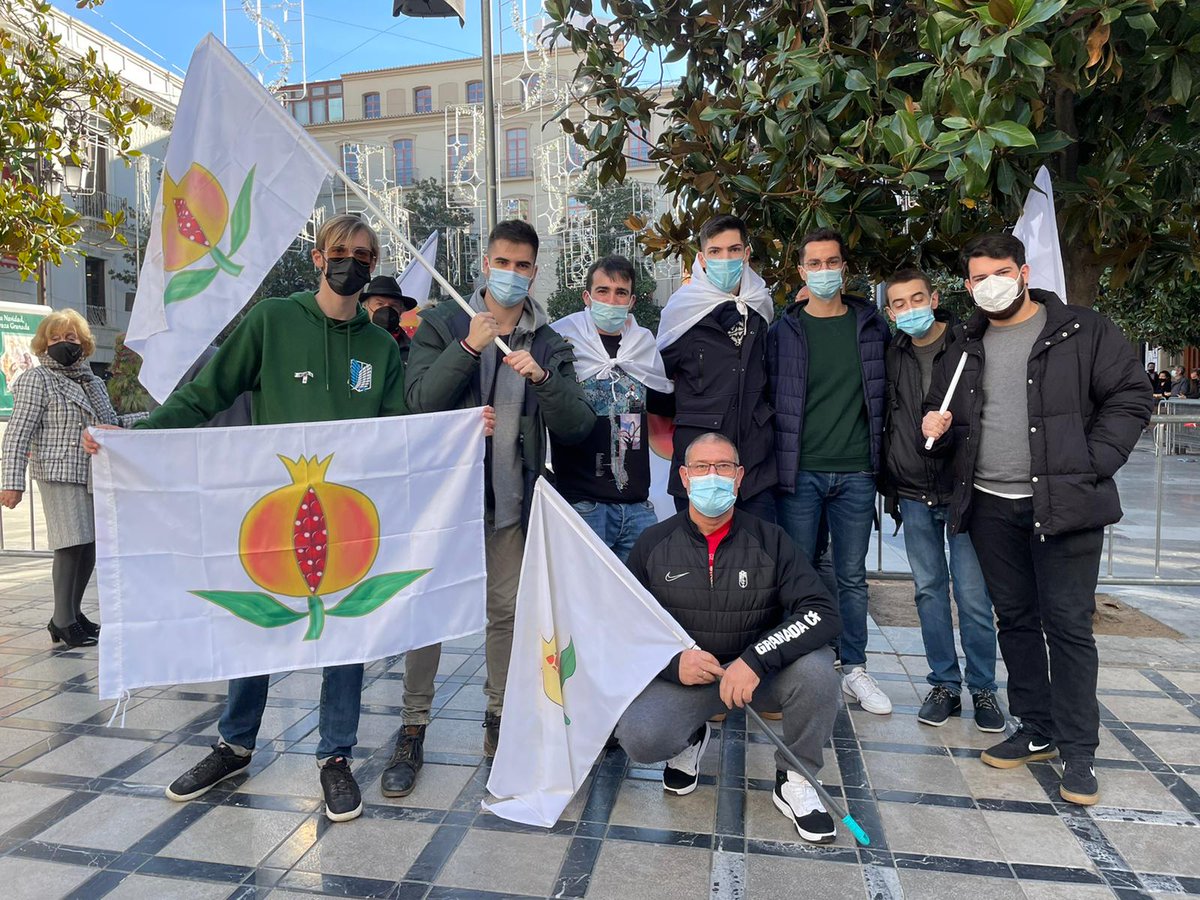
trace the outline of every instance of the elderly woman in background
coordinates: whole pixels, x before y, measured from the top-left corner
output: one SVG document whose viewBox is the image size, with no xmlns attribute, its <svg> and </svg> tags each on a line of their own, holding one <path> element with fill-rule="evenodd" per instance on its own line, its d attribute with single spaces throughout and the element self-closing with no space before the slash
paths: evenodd
<svg viewBox="0 0 1200 900">
<path fill-rule="evenodd" d="M 95 533 L 89 457 L 80 444 L 83 429 L 95 424 L 128 425 L 145 415 L 118 416 L 111 404 L 103 381 L 94 374 L 86 361 L 95 350 L 95 341 L 85 319 L 73 308 L 52 312 L 40 324 L 30 344 L 40 364 L 19 376 L 11 387 L 14 405 L 0 452 L 0 504 L 12 510 L 20 503 L 26 487 L 27 464 L 41 492 L 50 546 L 54 552 L 52 574 L 55 607 L 48 629 L 54 643 L 63 642 L 69 647 L 96 645 L 101 627 L 87 619 L 81 611 L 82 596 L 95 566 Z"/>
</svg>

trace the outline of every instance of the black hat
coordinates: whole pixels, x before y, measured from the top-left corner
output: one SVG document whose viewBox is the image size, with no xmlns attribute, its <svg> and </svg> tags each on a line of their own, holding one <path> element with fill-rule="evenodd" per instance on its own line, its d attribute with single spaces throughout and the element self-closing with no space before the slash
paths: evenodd
<svg viewBox="0 0 1200 900">
<path fill-rule="evenodd" d="M 418 305 L 416 300 L 403 294 L 396 279 L 392 276 L 384 275 L 374 277 L 362 292 L 360 299 L 364 301 L 373 296 L 390 298 L 401 302 L 405 310 L 412 310 Z"/>
</svg>

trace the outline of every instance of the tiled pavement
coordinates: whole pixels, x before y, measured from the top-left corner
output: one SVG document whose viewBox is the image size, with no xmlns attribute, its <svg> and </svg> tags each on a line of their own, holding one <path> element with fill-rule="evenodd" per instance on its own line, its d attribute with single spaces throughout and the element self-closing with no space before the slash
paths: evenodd
<svg viewBox="0 0 1200 900">
<path fill-rule="evenodd" d="M 976 757 L 989 740 L 965 718 L 933 730 L 915 719 L 925 671 L 916 629 L 873 629 L 870 664 L 896 705 L 891 718 L 842 709 L 822 777 L 833 793 L 847 800 L 874 840 L 870 849 L 857 848 L 843 831 L 832 847 L 803 846 L 772 804 L 773 748 L 737 714 L 731 715 L 705 757 L 701 787 L 689 797 L 664 799 L 655 769 L 630 767 L 620 751 L 605 756 L 558 826 L 549 832 L 503 822 L 479 810 L 488 770 L 481 757 L 483 652 L 478 637 L 456 642 L 443 655 L 424 769 L 416 792 L 401 802 L 382 799 L 378 781 L 399 722 L 403 661 L 386 659 L 368 667 L 357 769 L 367 803 L 362 820 L 333 826 L 321 817 L 314 751 L 319 676 L 303 671 L 275 678 L 261 746 L 247 778 L 236 779 L 190 805 L 163 799 L 162 786 L 207 751 L 221 706 L 222 683 L 137 691 L 124 718 L 107 727 L 112 707 L 96 697 L 96 650 L 51 652 L 46 631 L 49 566 L 43 561 L 0 560 L 0 897 L 13 900 L 58 898 L 220 898 L 294 900 L 315 895 L 403 898 L 587 897 L 592 898 L 942 898 L 1127 898 L 1200 893 L 1200 645 L 1194 639 L 1146 645 L 1144 657 L 1169 666 L 1138 665 L 1138 641 L 1102 638 L 1102 659 L 1134 662 L 1100 671 L 1104 723 L 1098 767 L 1105 805 L 1088 810 L 1059 802 L 1051 763 L 1003 773 L 986 768 Z"/>
</svg>

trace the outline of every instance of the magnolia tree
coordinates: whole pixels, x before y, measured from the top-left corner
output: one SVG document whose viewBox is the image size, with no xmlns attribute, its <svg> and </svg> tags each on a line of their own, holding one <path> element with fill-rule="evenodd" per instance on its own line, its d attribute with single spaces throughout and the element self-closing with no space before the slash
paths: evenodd
<svg viewBox="0 0 1200 900">
<path fill-rule="evenodd" d="M 121 159 L 139 155 L 132 145 L 134 125 L 152 112 L 150 104 L 128 93 L 117 75 L 102 63 L 95 48 L 80 57 L 69 54 L 52 25 L 50 4 L 36 0 L 6 0 L 0 7 L 0 198 L 0 251 L 15 258 L 22 278 L 33 274 L 43 262 L 59 263 L 80 237 L 79 217 L 55 188 L 65 165 L 87 165 L 84 157 L 88 131 L 93 139 L 101 139 Z M 125 214 L 105 212 L 105 222 L 117 242 L 126 243 L 119 230 Z M 97 7 L 103 0 L 79 0 L 80 8 Z"/>
<path fill-rule="evenodd" d="M 803 233 L 820 225 L 836 228 L 847 237 L 858 269 L 880 277 L 903 262 L 953 270 L 956 251 L 972 234 L 1013 226 L 1039 166 L 1051 167 L 1071 302 L 1092 305 L 1103 283 L 1126 296 L 1151 287 L 1165 274 L 1192 282 L 1200 259 L 1196 222 L 1200 183 L 1200 3 L 1171 0 L 907 0 L 779 0 L 546 0 L 553 37 L 568 42 L 580 57 L 575 84 L 585 111 L 562 116 L 561 125 L 588 152 L 603 184 L 624 178 L 626 140 L 656 124 L 652 152 L 676 211 L 646 225 L 641 239 L 650 251 L 692 257 L 697 229 L 713 213 L 731 211 L 747 219 L 765 275 L 780 299 L 799 287 L 796 250 Z M 647 74 L 663 70 L 683 70 L 678 82 L 649 84 Z"/>
</svg>

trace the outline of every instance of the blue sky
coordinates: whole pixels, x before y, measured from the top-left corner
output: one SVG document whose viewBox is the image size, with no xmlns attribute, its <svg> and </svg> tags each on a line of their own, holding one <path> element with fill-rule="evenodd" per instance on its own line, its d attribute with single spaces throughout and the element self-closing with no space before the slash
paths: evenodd
<svg viewBox="0 0 1200 900">
<path fill-rule="evenodd" d="M 305 0 L 308 80 L 331 79 L 348 72 L 478 56 L 480 51 L 479 5 L 469 0 L 467 25 L 460 28 L 456 19 L 417 19 L 391 16 L 392 0 Z M 195 45 L 209 32 L 222 37 L 222 0 L 108 0 L 94 11 L 77 11 L 74 0 L 52 0 L 52 4 L 143 55 L 152 61 L 179 74 L 185 70 Z M 518 41 L 511 22 L 511 3 L 493 4 L 495 42 L 503 42 L 505 49 L 517 49 Z M 237 0 L 224 0 L 231 20 L 241 23 L 243 37 L 250 29 Z M 540 14 L 540 2 L 525 0 L 530 16 Z M 273 2 L 263 0 L 264 12 Z M 231 26 L 231 46 L 235 45 Z"/>
</svg>

